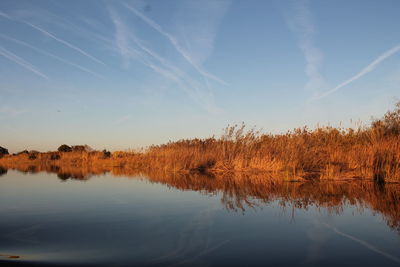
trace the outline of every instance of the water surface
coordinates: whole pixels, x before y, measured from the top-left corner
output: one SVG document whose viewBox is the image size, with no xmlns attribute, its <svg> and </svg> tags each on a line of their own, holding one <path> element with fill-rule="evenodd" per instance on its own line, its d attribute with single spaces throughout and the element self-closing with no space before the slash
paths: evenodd
<svg viewBox="0 0 400 267">
<path fill-rule="evenodd" d="M 94 176 L 63 173 L 29 172 L 24 173 L 13 170 L 3 171 L 0 180 L 0 263 L 71 265 L 186 266 L 385 266 L 400 266 L 400 213 L 399 184 L 389 184 L 379 187 L 370 182 L 335 182 L 313 183 L 272 181 L 265 184 L 265 177 L 218 177 L 195 175 L 178 176 L 174 175 L 129 175 L 117 171 Z"/>
</svg>

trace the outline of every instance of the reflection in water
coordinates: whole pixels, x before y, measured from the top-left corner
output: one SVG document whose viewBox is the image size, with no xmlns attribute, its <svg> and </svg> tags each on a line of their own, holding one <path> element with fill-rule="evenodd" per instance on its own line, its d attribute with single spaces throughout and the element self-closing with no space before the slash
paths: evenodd
<svg viewBox="0 0 400 267">
<path fill-rule="evenodd" d="M 0 258 L 16 259 L 21 258 L 19 256 L 15 255 L 4 255 L 0 254 Z"/>
<path fill-rule="evenodd" d="M 400 225 L 399 184 L 377 184 L 364 180 L 344 180 L 312 182 L 308 181 L 285 181 L 280 178 L 257 174 L 249 175 L 240 174 L 223 176 L 148 172 L 142 173 L 119 167 L 112 168 L 72 167 L 57 165 L 42 166 L 34 165 L 18 168 L 24 175 L 11 171 L 0 179 L 0 252 L 0 264 L 11 262 L 77 264 L 109 265 L 122 264 L 130 266 L 162 266 L 169 265 L 192 266 L 246 266 L 352 266 L 354 262 L 362 266 L 398 266 L 400 261 L 398 252 Z M 375 214 L 380 214 L 390 228 L 385 225 Z M 34 174 L 38 172 L 45 172 L 58 175 Z"/>
<path fill-rule="evenodd" d="M 336 228 L 324 223 L 324 225 L 331 229 L 336 233 L 340 235 L 358 243 L 370 250 L 383 256 L 391 260 L 400 264 L 400 258 L 397 258 L 397 257 L 385 252 L 370 244 L 360 239 L 348 234 L 344 233 Z"/>
<path fill-rule="evenodd" d="M 8 170 L 5 168 L 0 167 L 0 176 L 7 174 Z"/>
<path fill-rule="evenodd" d="M 289 207 L 300 209 L 307 209 L 311 207 L 324 208 L 332 213 L 340 214 L 346 205 L 358 206 L 360 210 L 367 208 L 380 213 L 391 228 L 400 231 L 400 184 L 393 183 L 389 184 L 376 184 L 370 181 L 360 180 L 325 181 L 317 182 L 304 181 L 290 182 L 264 175 L 251 175 L 239 174 L 224 176 L 219 176 L 200 174 L 157 173 L 151 172 L 141 173 L 129 169 L 117 167 L 109 169 L 105 168 L 93 168 L 89 166 L 81 167 L 49 166 L 27 166 L 17 169 L 24 173 L 40 172 L 57 173 L 58 178 L 62 181 L 71 180 L 85 181 L 96 175 L 104 174 L 109 172 L 116 176 L 130 177 L 134 179 L 141 177 L 153 183 L 158 183 L 184 191 L 188 190 L 197 191 L 203 194 L 212 195 L 221 194 L 221 203 L 226 209 L 243 212 L 248 208 L 253 208 L 264 205 L 273 201 L 278 201 L 282 208 Z M 3 167 L 0 172 L 4 174 L 7 170 Z"/>
<path fill-rule="evenodd" d="M 339 214 L 343 209 L 348 204 L 362 208 L 369 208 L 382 214 L 390 227 L 400 231 L 400 184 L 395 184 L 377 185 L 370 181 L 346 181 L 324 182 L 285 182 L 280 179 L 273 179 L 272 177 L 258 176 L 237 175 L 230 177 L 222 177 L 214 178 L 197 175 L 152 175 L 148 176 L 150 181 L 165 184 L 181 190 L 193 190 L 202 192 L 206 194 L 215 194 L 220 192 L 222 194 L 221 203 L 229 210 L 239 210 L 243 211 L 248 207 L 254 207 L 278 200 L 282 207 L 289 206 L 300 209 L 307 209 L 313 206 L 320 208 L 324 208 L 331 212 Z"/>
</svg>

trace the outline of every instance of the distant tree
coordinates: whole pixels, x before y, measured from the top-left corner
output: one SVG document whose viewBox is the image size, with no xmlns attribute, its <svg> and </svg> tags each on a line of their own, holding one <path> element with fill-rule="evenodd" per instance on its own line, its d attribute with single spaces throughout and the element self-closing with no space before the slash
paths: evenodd
<svg viewBox="0 0 400 267">
<path fill-rule="evenodd" d="M 72 146 L 72 150 L 75 152 L 82 152 L 86 151 L 86 149 L 84 145 L 74 145 L 76 146 Z"/>
<path fill-rule="evenodd" d="M 105 148 L 102 152 L 103 154 L 103 158 L 110 158 L 111 156 L 111 152 L 106 150 Z"/>
<path fill-rule="evenodd" d="M 90 152 L 94 151 L 91 147 L 85 144 L 86 145 L 78 145 L 72 146 L 72 150 L 76 152 Z"/>
<path fill-rule="evenodd" d="M 61 145 L 58 149 L 59 152 L 72 152 L 72 148 L 69 146 L 65 144 Z"/>
<path fill-rule="evenodd" d="M 3 155 L 8 155 L 9 154 L 8 149 L 4 148 L 0 146 L 0 157 L 5 156 Z"/>
<path fill-rule="evenodd" d="M 51 160 L 59 160 L 61 157 L 59 153 L 55 152 L 53 152 L 50 157 Z"/>
</svg>

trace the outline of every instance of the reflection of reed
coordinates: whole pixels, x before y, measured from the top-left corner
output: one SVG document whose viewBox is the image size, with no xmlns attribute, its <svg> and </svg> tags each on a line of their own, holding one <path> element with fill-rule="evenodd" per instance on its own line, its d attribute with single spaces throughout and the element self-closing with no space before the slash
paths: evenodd
<svg viewBox="0 0 400 267">
<path fill-rule="evenodd" d="M 30 166 L 32 165 L 20 165 L 17 170 L 24 172 L 36 172 L 43 171 L 51 173 L 56 173 L 61 180 L 73 179 L 78 180 L 86 180 L 93 176 L 109 172 L 116 177 L 120 176 L 146 179 L 151 182 L 161 184 L 181 190 L 197 191 L 203 194 L 212 195 L 221 194 L 221 204 L 228 210 L 243 211 L 247 208 L 262 205 L 274 201 L 279 201 L 280 205 L 301 209 L 307 209 L 311 207 L 324 208 L 331 212 L 341 213 L 345 205 L 355 205 L 361 209 L 365 207 L 381 213 L 385 218 L 389 226 L 400 231 L 400 184 L 396 183 L 379 184 L 363 180 L 356 181 L 352 180 L 310 182 L 308 181 L 288 182 L 276 177 L 257 174 L 249 175 L 244 173 L 232 175 L 205 175 L 197 173 L 191 174 L 182 174 L 155 171 L 139 172 L 126 168 L 116 167 L 94 166 L 87 165 L 79 167 L 47 165 Z"/>
<path fill-rule="evenodd" d="M 247 207 L 251 207 L 278 200 L 282 206 L 290 206 L 301 209 L 307 209 L 313 206 L 320 208 L 324 208 L 331 212 L 341 213 L 345 205 L 356 205 L 361 208 L 370 208 L 381 213 L 385 217 L 387 222 L 390 227 L 400 230 L 400 184 L 390 184 L 382 185 L 376 184 L 370 181 L 355 181 L 299 182 L 285 182 L 280 179 L 274 179 L 272 176 L 267 179 L 263 176 L 255 175 L 236 175 L 232 177 L 203 177 L 199 175 L 186 175 L 178 176 L 174 175 L 150 174 L 149 181 L 165 184 L 181 190 L 193 190 L 202 192 L 208 194 L 214 194 L 218 192 L 222 194 L 221 202 L 228 210 L 243 210 Z"/>
</svg>

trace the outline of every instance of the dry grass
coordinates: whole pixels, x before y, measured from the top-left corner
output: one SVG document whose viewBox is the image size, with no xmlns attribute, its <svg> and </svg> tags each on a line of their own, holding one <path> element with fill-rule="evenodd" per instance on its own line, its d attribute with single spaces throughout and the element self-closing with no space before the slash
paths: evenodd
<svg viewBox="0 0 400 267">
<path fill-rule="evenodd" d="M 292 179 L 298 177 L 306 179 L 333 179 L 347 177 L 353 177 L 372 178 L 379 183 L 387 180 L 400 181 L 400 102 L 395 109 L 386 113 L 383 118 L 372 122 L 371 126 L 345 129 L 329 127 L 321 127 L 311 130 L 306 127 L 296 129 L 285 134 L 265 134 L 252 130 L 246 131 L 244 125 L 236 125 L 227 127 L 221 137 L 217 138 L 182 140 L 161 145 L 153 146 L 144 151 L 138 152 L 115 152 L 108 156 L 101 152 L 69 152 L 23 153 L 15 156 L 7 155 L 0 159 L 0 164 L 6 167 L 15 167 L 19 165 L 34 166 L 91 166 L 108 168 L 117 167 L 132 170 L 139 170 L 148 171 L 154 169 L 158 171 L 169 172 L 225 173 L 234 172 L 269 172 L 276 176 Z"/>
</svg>

